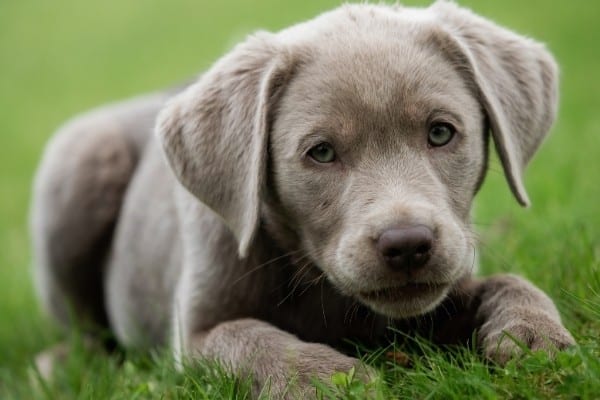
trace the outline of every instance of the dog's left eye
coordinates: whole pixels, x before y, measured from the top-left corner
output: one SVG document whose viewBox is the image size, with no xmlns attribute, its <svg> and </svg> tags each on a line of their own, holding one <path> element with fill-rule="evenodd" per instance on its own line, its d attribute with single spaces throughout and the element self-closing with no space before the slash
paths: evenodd
<svg viewBox="0 0 600 400">
<path fill-rule="evenodd" d="M 443 146 L 447 144 L 451 141 L 454 136 L 456 131 L 454 127 L 450 124 L 446 123 L 437 123 L 432 126 L 429 131 L 428 138 L 428 144 L 433 147 L 438 147 Z"/>
<path fill-rule="evenodd" d="M 330 163 L 334 161 L 336 157 L 335 151 L 330 143 L 323 142 L 313 147 L 309 150 L 308 154 L 311 158 L 317 162 L 322 163 Z"/>
</svg>

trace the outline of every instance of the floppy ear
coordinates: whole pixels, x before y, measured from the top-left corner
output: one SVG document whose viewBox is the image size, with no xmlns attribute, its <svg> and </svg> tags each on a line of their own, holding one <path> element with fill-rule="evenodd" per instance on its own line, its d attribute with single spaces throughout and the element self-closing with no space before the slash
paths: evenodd
<svg viewBox="0 0 600 400">
<path fill-rule="evenodd" d="M 245 257 L 258 226 L 260 215 L 260 203 L 265 181 L 268 135 L 271 115 L 275 99 L 290 75 L 292 67 L 289 55 L 278 47 L 273 36 L 265 32 L 250 37 L 221 59 L 194 84 L 171 100 L 159 114 L 156 127 L 157 133 L 162 142 L 167 158 L 178 180 L 195 196 L 219 215 L 238 239 L 240 257 Z"/>
<path fill-rule="evenodd" d="M 502 28 L 450 2 L 439 1 L 430 8 L 441 25 L 453 40 L 462 59 L 461 70 L 469 74 L 471 79 L 475 84 L 490 124 L 493 139 L 507 179 L 512 192 L 521 205 L 528 206 L 529 200 L 523 184 L 523 171 L 549 130 L 554 120 L 557 108 L 558 68 L 553 58 L 543 45 Z"/>
</svg>

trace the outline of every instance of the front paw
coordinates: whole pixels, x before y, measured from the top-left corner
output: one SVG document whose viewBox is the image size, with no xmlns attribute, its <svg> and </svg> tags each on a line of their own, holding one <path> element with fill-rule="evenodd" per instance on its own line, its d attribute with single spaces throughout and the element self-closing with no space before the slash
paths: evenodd
<svg viewBox="0 0 600 400">
<path fill-rule="evenodd" d="M 541 311 L 519 310 L 513 311 L 514 318 L 491 319 L 482 326 L 479 334 L 483 351 L 486 358 L 501 365 L 505 364 L 510 360 L 520 357 L 529 350 L 533 351 L 542 350 L 552 356 L 558 351 L 563 350 L 575 344 L 575 341 L 571 335 L 563 326 L 559 320 Z"/>
<path fill-rule="evenodd" d="M 361 398 L 372 398 L 369 394 L 374 383 L 378 381 L 379 375 L 377 371 L 357 359 L 343 355 L 325 345 L 313 343 L 304 343 L 291 364 L 293 370 L 291 379 L 287 380 L 285 389 L 286 395 L 282 398 L 300 398 L 305 399 L 319 397 L 319 393 L 331 395 L 325 397 L 337 398 L 340 393 L 348 391 L 361 392 Z M 281 388 L 275 392 L 281 392 Z"/>
</svg>

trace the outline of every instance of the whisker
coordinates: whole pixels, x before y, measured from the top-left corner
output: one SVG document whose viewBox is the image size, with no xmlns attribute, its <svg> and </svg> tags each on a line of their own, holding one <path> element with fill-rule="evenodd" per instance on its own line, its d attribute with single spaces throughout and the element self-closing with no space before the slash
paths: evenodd
<svg viewBox="0 0 600 400">
<path fill-rule="evenodd" d="M 295 271 L 291 278 L 283 280 L 280 284 L 275 287 L 274 290 L 275 291 L 281 290 L 284 286 L 288 287 L 293 285 L 294 280 L 296 276 L 300 271 Z M 303 255 L 301 256 L 296 258 L 293 262 L 289 263 L 287 263 L 282 267 L 287 268 L 297 269 L 297 267 L 298 263 L 303 262 L 307 257 L 308 259 L 308 255 Z"/>
<path fill-rule="evenodd" d="M 305 282 L 305 288 L 300 292 L 299 296 L 302 296 L 306 291 L 320 282 L 320 281 L 325 279 L 326 275 L 322 272 L 315 278 L 309 281 Z"/>
<path fill-rule="evenodd" d="M 357 300 L 353 298 L 352 300 L 352 304 L 347 308 L 344 317 L 344 323 L 346 323 L 351 324 L 353 319 L 356 315 L 358 312 L 360 305 Z"/>
<path fill-rule="evenodd" d="M 323 317 L 323 321 L 326 328 L 327 326 L 327 319 L 325 310 L 324 305 L 324 299 L 323 301 L 324 296 L 323 294 L 324 284 L 325 280 L 322 280 L 321 283 L 321 291 L 320 296 L 322 313 Z"/>
<path fill-rule="evenodd" d="M 233 285 L 234 285 L 238 283 L 249 275 L 275 262 L 290 256 L 297 253 L 301 251 L 302 250 L 295 250 L 284 254 L 271 259 L 251 269 L 243 274 L 235 280 L 232 284 Z"/>
<path fill-rule="evenodd" d="M 299 286 L 299 285 L 303 283 L 303 279 L 311 270 L 312 265 L 311 262 L 306 263 L 300 268 L 296 271 L 288 283 L 288 286 L 293 286 L 289 292 L 278 304 L 279 307 L 282 304 L 293 295 Z"/>
</svg>

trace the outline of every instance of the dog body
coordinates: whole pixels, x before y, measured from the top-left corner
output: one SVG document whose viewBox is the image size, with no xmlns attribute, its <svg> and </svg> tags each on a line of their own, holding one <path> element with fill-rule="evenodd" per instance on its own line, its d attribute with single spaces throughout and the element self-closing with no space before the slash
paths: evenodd
<svg viewBox="0 0 600 400">
<path fill-rule="evenodd" d="M 179 359 L 196 356 L 218 359 L 238 373 L 252 372 L 259 388 L 269 380 L 274 394 L 282 394 L 291 376 L 297 376 L 300 393 L 308 389 L 310 376 L 324 378 L 357 364 L 356 360 L 333 349 L 349 338 L 375 343 L 387 340 L 390 325 L 404 326 L 426 314 L 437 341 L 467 341 L 476 329 L 484 354 L 502 363 L 520 350 L 512 341 L 499 342 L 505 330 L 532 348 L 557 349 L 573 343 L 550 299 L 528 282 L 510 275 L 474 280 L 475 242 L 468 219 L 472 201 L 486 174 L 489 129 L 514 194 L 523 205 L 528 202 L 521 180 L 522 171 L 550 127 L 556 108 L 556 65 L 543 46 L 505 30 L 451 3 L 439 2 L 424 10 L 372 5 L 348 5 L 275 34 L 259 33 L 239 45 L 190 86 L 180 91 L 155 94 L 105 108 L 79 118 L 64 127 L 48 147 L 36 181 L 32 218 L 37 284 L 44 304 L 62 323 L 69 324 L 69 306 L 77 317 L 94 325 L 109 325 L 124 346 L 143 347 L 171 344 Z"/>
</svg>

